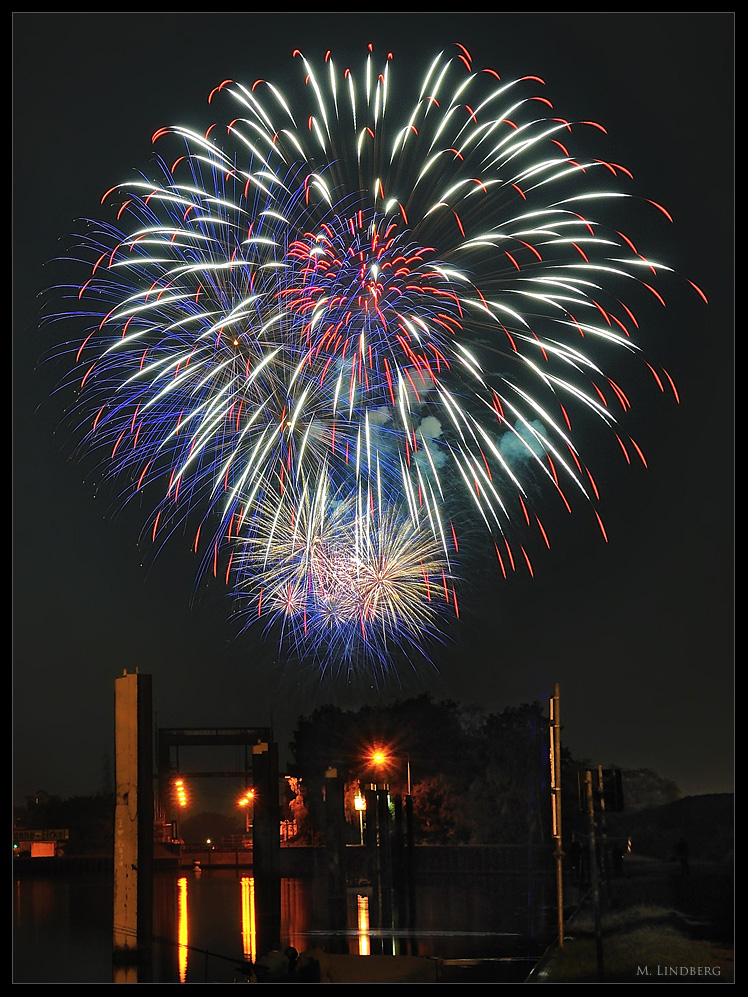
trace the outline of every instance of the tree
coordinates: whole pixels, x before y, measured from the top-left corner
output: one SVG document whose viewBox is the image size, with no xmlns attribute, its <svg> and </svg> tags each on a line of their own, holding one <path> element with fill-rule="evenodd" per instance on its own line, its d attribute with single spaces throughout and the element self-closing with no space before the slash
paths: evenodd
<svg viewBox="0 0 748 997">
<path fill-rule="evenodd" d="M 549 840 L 550 803 L 548 754 L 549 750 L 549 722 L 543 715 L 540 703 L 534 703 L 504 710 L 487 718 L 478 735 L 478 748 L 481 760 L 480 771 L 470 783 L 463 813 L 469 840 L 474 843 L 541 844 Z"/>
<path fill-rule="evenodd" d="M 313 826 L 325 826 L 321 804 L 325 772 L 331 765 L 346 782 L 357 779 L 362 783 L 387 783 L 393 796 L 405 794 L 410 776 L 415 818 L 424 840 L 522 843 L 546 841 L 549 815 L 548 772 L 548 723 L 538 703 L 514 708 L 482 718 L 451 701 L 435 702 L 429 694 L 347 713 L 329 705 L 300 720 L 292 744 L 295 760 L 295 774 L 301 778 L 306 804 Z M 378 767 L 370 759 L 375 746 L 388 756 L 386 764 Z"/>
<path fill-rule="evenodd" d="M 427 777 L 417 782 L 412 789 L 416 842 L 428 844 L 457 844 L 463 831 L 459 817 L 460 809 L 460 799 L 453 784 L 443 775 Z"/>
</svg>

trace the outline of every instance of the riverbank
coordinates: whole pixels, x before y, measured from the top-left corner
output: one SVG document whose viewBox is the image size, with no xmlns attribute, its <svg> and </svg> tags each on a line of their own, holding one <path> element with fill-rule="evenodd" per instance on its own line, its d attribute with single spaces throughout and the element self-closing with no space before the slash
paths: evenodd
<svg viewBox="0 0 748 997">
<path fill-rule="evenodd" d="M 630 856 L 625 860 L 623 874 L 611 882 L 609 890 L 601 890 L 600 925 L 599 933 L 591 895 L 582 896 L 579 910 L 567 921 L 563 949 L 553 945 L 527 981 L 532 983 L 645 982 L 734 982 L 734 885 L 732 864 L 691 863 L 688 873 L 682 873 L 678 863 Z"/>
</svg>

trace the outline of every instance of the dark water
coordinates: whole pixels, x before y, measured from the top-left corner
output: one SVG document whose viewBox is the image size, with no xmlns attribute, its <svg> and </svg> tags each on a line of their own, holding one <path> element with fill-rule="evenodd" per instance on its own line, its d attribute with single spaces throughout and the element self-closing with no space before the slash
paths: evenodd
<svg viewBox="0 0 748 997">
<path fill-rule="evenodd" d="M 112 968 L 112 885 L 110 877 L 99 874 L 17 877 L 14 882 L 14 983 L 206 982 L 245 982 L 239 964 L 257 958 L 262 897 L 249 870 L 215 869 L 196 874 L 191 871 L 157 873 L 155 880 L 152 966 L 138 978 Z M 445 959 L 500 959 L 508 981 L 522 981 L 549 941 L 554 918 L 551 879 L 511 873 L 427 873 L 414 887 L 407 916 L 403 919 L 396 895 L 392 910 L 380 915 L 377 900 L 367 888 L 349 889 L 332 926 L 329 902 L 320 884 L 313 879 L 285 878 L 280 881 L 280 941 L 302 952 L 313 945 L 324 945 L 331 951 L 359 954 L 414 954 Z"/>
</svg>

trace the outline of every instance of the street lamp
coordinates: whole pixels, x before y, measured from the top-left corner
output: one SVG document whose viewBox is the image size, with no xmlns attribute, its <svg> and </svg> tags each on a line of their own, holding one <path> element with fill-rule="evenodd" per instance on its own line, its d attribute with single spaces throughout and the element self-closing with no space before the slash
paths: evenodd
<svg viewBox="0 0 748 997">
<path fill-rule="evenodd" d="M 248 833 L 250 829 L 250 808 L 254 800 L 255 793 L 254 789 L 248 789 L 238 802 L 238 805 L 245 808 L 245 832 Z"/>
<path fill-rule="evenodd" d="M 386 748 L 376 747 L 370 753 L 369 758 L 372 764 L 379 767 L 387 767 L 391 760 L 396 759 L 404 760 L 406 764 L 407 786 L 407 794 L 404 800 L 404 805 L 406 829 L 406 839 L 408 847 L 408 858 L 409 875 L 413 872 L 409 862 L 412 858 L 412 846 L 414 842 L 413 813 L 413 806 L 411 776 L 410 757 L 408 752 L 393 752 Z M 395 817 L 397 821 L 397 811 Z"/>
<path fill-rule="evenodd" d="M 370 756 L 371 761 L 376 766 L 385 768 L 391 759 L 405 759 L 406 763 L 407 785 L 407 796 L 411 797 L 411 774 L 409 753 L 399 754 L 388 751 L 379 748 L 375 748 Z"/>
<path fill-rule="evenodd" d="M 175 816 L 173 835 L 178 841 L 180 838 L 180 809 L 186 808 L 188 803 L 186 788 L 183 779 L 179 777 L 174 780 L 173 786 L 174 798 L 177 808 Z"/>
<path fill-rule="evenodd" d="M 354 805 L 356 810 L 359 814 L 360 828 L 360 844 L 364 845 L 364 813 L 366 810 L 366 799 L 359 791 L 354 800 Z"/>
</svg>

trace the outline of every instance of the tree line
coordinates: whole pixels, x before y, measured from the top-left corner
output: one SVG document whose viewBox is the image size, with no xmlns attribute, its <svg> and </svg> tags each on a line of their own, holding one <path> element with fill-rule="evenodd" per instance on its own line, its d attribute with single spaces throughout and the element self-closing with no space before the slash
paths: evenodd
<svg viewBox="0 0 748 997">
<path fill-rule="evenodd" d="M 549 747 L 550 723 L 546 710 L 537 701 L 487 714 L 451 701 L 436 701 L 428 694 L 384 705 L 345 710 L 328 704 L 299 719 L 290 748 L 292 753 L 290 806 L 303 840 L 313 840 L 324 825 L 324 794 L 326 774 L 334 772 L 346 782 L 346 811 L 353 841 L 357 819 L 354 800 L 360 788 L 386 785 L 393 797 L 411 792 L 417 842 L 441 844 L 517 844 L 540 845 L 551 842 Z M 671 802 L 681 796 L 675 783 L 649 770 L 624 771 L 624 787 L 630 809 Z M 594 766 L 587 760 L 576 760 L 562 746 L 562 775 L 564 822 L 567 833 L 585 826 L 578 795 L 578 773 Z"/>
</svg>

